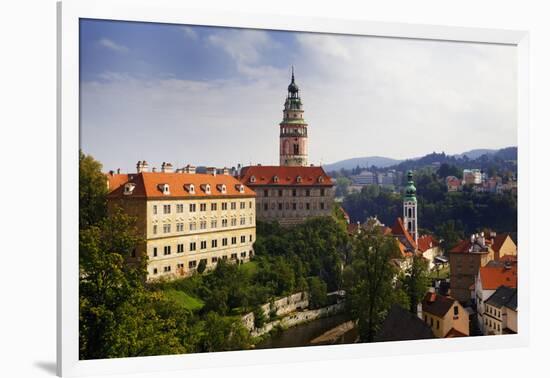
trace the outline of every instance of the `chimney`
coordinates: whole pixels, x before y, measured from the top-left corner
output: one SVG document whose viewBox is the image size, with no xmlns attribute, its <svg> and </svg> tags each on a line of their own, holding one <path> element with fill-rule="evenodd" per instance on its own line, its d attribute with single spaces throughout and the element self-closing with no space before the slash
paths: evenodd
<svg viewBox="0 0 550 378">
<path fill-rule="evenodd" d="M 224 167 L 222 171 L 223 175 L 229 175 L 229 168 L 225 167 Z"/>
<path fill-rule="evenodd" d="M 119 174 L 120 174 L 120 168 L 117 168 L 117 169 L 116 173 Z"/>
<path fill-rule="evenodd" d="M 153 171 L 155 173 L 157 170 L 156 166 L 155 168 L 154 166 L 152 169 L 152 173 Z"/>
<path fill-rule="evenodd" d="M 145 161 L 138 161 L 137 166 L 136 164 L 136 169 L 137 173 L 146 172 L 148 172 L 148 167 L 149 167 L 148 163 L 144 160 Z"/>
<path fill-rule="evenodd" d="M 171 163 L 167 163 L 163 162 L 161 166 L 161 172 L 164 173 L 173 173 L 173 167 Z"/>
<path fill-rule="evenodd" d="M 188 165 L 183 168 L 183 172 L 189 174 L 195 174 L 196 172 L 196 167 L 192 166 L 188 164 Z"/>
<path fill-rule="evenodd" d="M 206 169 L 206 173 L 210 175 L 216 176 L 216 171 L 217 171 L 215 167 L 207 167 Z"/>
</svg>

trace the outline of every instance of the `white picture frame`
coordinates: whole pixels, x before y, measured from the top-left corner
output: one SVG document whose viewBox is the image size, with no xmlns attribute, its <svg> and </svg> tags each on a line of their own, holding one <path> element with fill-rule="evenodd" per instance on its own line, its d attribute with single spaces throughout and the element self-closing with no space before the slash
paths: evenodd
<svg viewBox="0 0 550 378">
<path fill-rule="evenodd" d="M 422 353 L 449 352 L 527 346 L 529 341 L 529 194 L 529 177 L 528 60 L 529 38 L 527 31 L 519 31 L 386 23 L 302 17 L 276 16 L 269 14 L 250 14 L 238 12 L 223 12 L 189 9 L 176 0 L 149 1 L 141 0 L 114 0 L 109 2 L 78 1 L 58 3 L 58 157 L 58 193 L 57 310 L 57 373 L 63 376 L 72 376 L 182 370 L 209 367 L 223 367 L 298 361 L 329 360 Z M 519 260 L 519 297 L 518 334 L 503 337 L 463 338 L 297 348 L 143 357 L 80 361 L 78 357 L 78 176 L 79 124 L 79 18 L 103 19 L 280 30 L 349 34 L 371 36 L 516 45 L 518 57 L 518 201 L 518 244 L 524 252 Z"/>
</svg>

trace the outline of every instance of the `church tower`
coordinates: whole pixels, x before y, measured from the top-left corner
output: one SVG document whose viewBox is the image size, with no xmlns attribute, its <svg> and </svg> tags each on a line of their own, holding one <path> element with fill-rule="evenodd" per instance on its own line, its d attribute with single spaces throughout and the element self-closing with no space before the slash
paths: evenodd
<svg viewBox="0 0 550 378">
<path fill-rule="evenodd" d="M 416 188 L 413 181 L 413 174 L 410 169 L 407 173 L 407 185 L 405 189 L 405 193 L 403 205 L 403 219 L 405 228 L 409 232 L 416 242 L 418 241 L 417 206 L 416 192 Z"/>
<path fill-rule="evenodd" d="M 299 94 L 299 89 L 295 82 L 294 70 L 292 67 L 292 73 L 291 82 L 288 88 L 288 94 L 284 105 L 283 116 L 283 120 L 280 124 L 280 166 L 308 166 L 307 133 L 307 124 L 302 116 L 304 112 Z"/>
</svg>

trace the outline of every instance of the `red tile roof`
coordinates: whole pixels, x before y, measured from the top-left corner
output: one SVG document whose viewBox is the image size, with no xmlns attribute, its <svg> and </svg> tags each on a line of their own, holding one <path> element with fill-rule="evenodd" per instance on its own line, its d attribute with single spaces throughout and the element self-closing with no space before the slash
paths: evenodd
<svg viewBox="0 0 550 378">
<path fill-rule="evenodd" d="M 403 236 L 410 245 L 410 248 L 414 250 L 417 248 L 417 245 L 413 238 L 410 234 L 405 228 L 402 219 L 398 217 L 391 230 L 392 234 L 395 236 Z"/>
<path fill-rule="evenodd" d="M 412 252 L 408 252 L 407 249 L 407 247 L 398 239 L 397 238 L 398 247 L 402 256 L 402 257 L 407 258 L 405 257 L 410 257 L 412 256 Z"/>
<path fill-rule="evenodd" d="M 461 180 L 454 176 L 448 176 L 446 179 L 447 186 L 448 185 L 460 186 L 461 182 Z"/>
<path fill-rule="evenodd" d="M 354 235 L 359 233 L 360 227 L 361 226 L 356 223 L 351 223 L 347 225 L 347 231 L 349 235 Z"/>
<path fill-rule="evenodd" d="M 259 166 L 254 166 L 242 167 L 239 179 L 241 182 L 251 187 L 268 185 L 273 186 L 318 186 L 333 187 L 332 179 L 327 175 L 322 167 L 318 166 Z"/>
<path fill-rule="evenodd" d="M 128 181 L 128 174 L 120 174 L 111 173 L 111 172 L 106 174 L 107 180 L 108 192 L 111 192 L 123 185 Z"/>
<path fill-rule="evenodd" d="M 108 194 L 108 198 L 162 198 L 185 197 L 211 197 L 216 196 L 239 197 L 254 197 L 256 193 L 245 185 L 243 193 L 240 193 L 238 188 L 242 183 L 230 175 L 225 175 L 174 173 L 144 172 L 135 174 L 128 174 L 128 180 Z M 134 183 L 135 187 L 131 195 L 124 195 L 124 187 L 126 183 Z M 163 194 L 160 188 L 164 184 L 168 184 L 170 194 Z M 207 194 L 203 187 L 210 184 L 211 194 Z M 194 185 L 195 193 L 193 194 L 188 190 L 190 184 Z M 221 185 L 225 185 L 226 189 L 226 193 L 222 193 L 221 189 Z"/>
<path fill-rule="evenodd" d="M 419 251 L 424 252 L 425 252 L 430 249 L 439 245 L 439 243 L 433 236 L 429 235 L 425 235 L 418 238 L 418 247 Z"/>
<path fill-rule="evenodd" d="M 517 264 L 512 264 L 508 267 L 502 266 L 489 266 L 481 267 L 479 271 L 482 287 L 485 290 L 495 290 L 501 286 L 506 286 L 512 288 L 517 288 Z"/>
<path fill-rule="evenodd" d="M 452 253 L 467 253 L 469 250 L 470 244 L 471 244 L 469 240 L 462 240 L 454 247 L 449 251 Z"/>
<path fill-rule="evenodd" d="M 339 206 L 338 209 L 342 212 L 344 217 L 347 221 L 349 223 L 351 218 L 350 217 L 349 215 L 342 206 Z"/>
<path fill-rule="evenodd" d="M 429 313 L 438 317 L 443 318 L 451 308 L 456 301 L 454 298 L 440 295 L 435 293 L 427 292 L 422 302 L 422 311 Z"/>
</svg>

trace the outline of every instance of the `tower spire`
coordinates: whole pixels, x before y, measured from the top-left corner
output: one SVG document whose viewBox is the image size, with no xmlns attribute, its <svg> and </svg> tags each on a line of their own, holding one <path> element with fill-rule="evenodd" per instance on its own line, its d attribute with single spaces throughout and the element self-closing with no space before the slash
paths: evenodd
<svg viewBox="0 0 550 378">
<path fill-rule="evenodd" d="M 418 216 L 417 209 L 416 188 L 414 184 L 413 177 L 413 173 L 411 169 L 407 173 L 407 185 L 405 188 L 405 192 L 403 204 L 403 216 L 405 228 L 413 237 L 416 243 L 418 239 Z"/>
<path fill-rule="evenodd" d="M 307 124 L 304 119 L 303 114 L 304 113 L 301 100 L 299 93 L 299 88 L 295 81 L 294 67 L 292 64 L 291 69 L 291 82 L 288 86 L 288 94 L 284 105 L 283 116 L 283 120 L 280 124 L 280 166 L 307 166 L 308 162 L 307 141 Z"/>
</svg>

